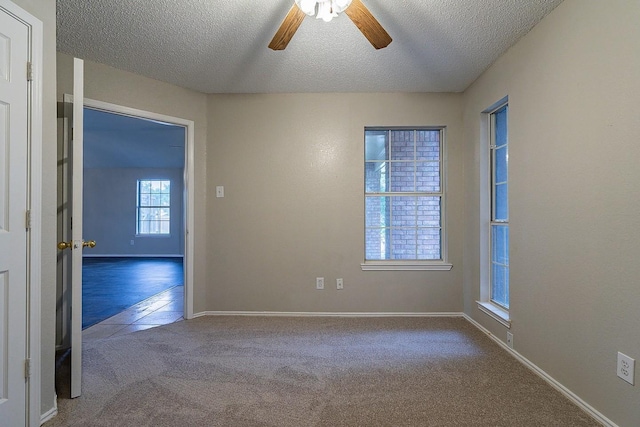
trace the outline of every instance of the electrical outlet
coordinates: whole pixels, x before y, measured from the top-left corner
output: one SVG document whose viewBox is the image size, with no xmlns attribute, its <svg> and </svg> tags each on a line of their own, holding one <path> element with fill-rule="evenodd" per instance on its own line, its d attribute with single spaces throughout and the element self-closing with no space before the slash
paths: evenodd
<svg viewBox="0 0 640 427">
<path fill-rule="evenodd" d="M 628 356 L 618 351 L 617 356 L 617 375 L 622 379 L 632 385 L 634 385 L 634 378 L 635 360 Z"/>
<path fill-rule="evenodd" d="M 343 279 L 342 278 L 338 278 L 337 280 L 336 278 L 336 286 L 337 290 L 342 290 L 344 287 Z"/>
<path fill-rule="evenodd" d="M 322 277 L 317 277 L 316 280 L 316 289 L 320 290 L 324 289 L 324 278 Z"/>
<path fill-rule="evenodd" d="M 513 334 L 511 332 L 507 332 L 507 345 L 509 348 L 513 348 Z"/>
</svg>

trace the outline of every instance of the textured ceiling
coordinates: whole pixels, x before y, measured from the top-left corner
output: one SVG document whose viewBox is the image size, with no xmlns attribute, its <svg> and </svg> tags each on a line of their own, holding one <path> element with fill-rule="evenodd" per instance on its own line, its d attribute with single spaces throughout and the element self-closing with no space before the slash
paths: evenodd
<svg viewBox="0 0 640 427">
<path fill-rule="evenodd" d="M 345 14 L 328 23 L 307 16 L 285 51 L 274 52 L 266 47 L 292 4 L 290 0 L 57 0 L 58 25 L 57 42 L 59 51 L 206 93 L 343 92 L 462 92 L 497 58 L 563 0 L 362 0 L 394 40 L 387 48 L 376 51 Z"/>
</svg>

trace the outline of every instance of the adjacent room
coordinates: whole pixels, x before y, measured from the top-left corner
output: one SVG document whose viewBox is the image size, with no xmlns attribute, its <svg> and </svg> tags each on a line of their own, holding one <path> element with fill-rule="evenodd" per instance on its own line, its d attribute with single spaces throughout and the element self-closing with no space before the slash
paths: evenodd
<svg viewBox="0 0 640 427">
<path fill-rule="evenodd" d="M 28 281 L 30 293 L 28 343 L 17 365 L 34 366 L 26 382 L 21 376 L 29 419 L 20 425 L 56 427 L 76 425 L 311 426 L 639 426 L 640 290 L 640 199 L 636 196 L 639 178 L 640 2 L 633 0 L 546 0 L 534 1 L 384 0 L 160 1 L 0 0 L 0 6 L 15 4 L 42 22 L 42 57 L 31 65 L 33 93 L 42 93 L 42 163 L 29 176 L 43 187 L 35 201 L 43 213 L 31 223 L 39 244 L 29 246 L 41 281 Z M 74 177 L 66 168 L 64 131 L 71 97 L 160 122 L 176 124 L 182 129 L 182 184 L 165 173 L 132 176 L 125 199 L 135 214 L 121 231 L 99 224 L 72 244 L 98 243 L 82 250 L 88 261 L 113 255 L 183 257 L 183 320 L 144 330 L 129 329 L 84 341 L 73 339 L 68 315 L 74 289 L 64 274 L 62 242 L 70 208 L 61 183 Z M 182 241 L 155 255 L 168 237 L 140 235 L 164 227 L 163 195 L 174 206 L 173 190 L 182 194 Z M 108 177 L 98 167 L 86 174 L 101 187 L 87 196 L 101 213 L 115 206 L 105 194 L 131 171 L 121 165 Z M 71 357 L 56 365 L 56 350 L 69 351 Z M 160 202 L 141 205 L 144 194 Z M 140 219 L 154 208 L 159 217 Z M 154 157 L 156 146 L 141 151 Z"/>
<path fill-rule="evenodd" d="M 182 319 L 183 309 L 184 208 L 183 185 L 185 153 L 185 131 L 183 127 L 112 112 L 84 107 L 83 231 L 97 246 L 85 250 L 83 256 L 83 308 L 82 325 L 85 337 L 99 338 L 127 331 L 137 330 Z"/>
</svg>

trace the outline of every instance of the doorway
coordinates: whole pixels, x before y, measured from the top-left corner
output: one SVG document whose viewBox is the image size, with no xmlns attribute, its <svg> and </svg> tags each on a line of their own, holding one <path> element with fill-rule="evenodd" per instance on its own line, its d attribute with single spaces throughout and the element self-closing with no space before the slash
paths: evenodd
<svg viewBox="0 0 640 427">
<path fill-rule="evenodd" d="M 83 266 L 83 338 L 104 338 L 173 322 L 183 318 L 184 310 L 184 200 L 185 187 L 184 183 L 186 132 L 185 126 L 84 106 L 84 173 L 83 220 L 84 234 L 100 242 L 93 250 L 85 251 Z"/>
<path fill-rule="evenodd" d="M 84 325 L 83 329 L 107 320 L 100 337 L 110 336 L 119 331 L 124 333 L 173 322 L 179 318 L 193 318 L 192 284 L 193 272 L 193 243 L 188 231 L 193 221 L 193 122 L 182 119 L 88 99 L 84 99 L 85 150 L 83 172 L 86 190 L 83 194 L 83 208 L 84 235 L 97 242 L 95 248 L 83 250 L 87 265 L 108 262 L 139 266 L 132 269 L 127 288 L 101 289 L 113 301 L 117 301 L 116 294 L 134 293 L 135 275 L 148 277 L 144 270 L 158 272 L 163 268 L 173 277 L 179 277 L 164 288 L 152 287 L 152 292 L 141 292 L 138 300 L 121 305 L 117 311 L 105 312 Z M 139 184 L 143 181 L 171 181 L 171 189 L 167 196 L 171 209 L 168 217 L 164 215 L 165 206 L 144 206 L 139 204 Z M 69 309 L 63 297 L 61 332 L 63 336 L 61 349 L 68 347 L 69 326 Z M 166 314 L 155 313 L 156 320 L 133 326 L 141 315 L 150 314 L 163 304 Z M 164 233 L 149 232 L 148 225 L 155 222 Z M 140 214 L 147 214 L 155 208 L 159 215 L 154 218 Z M 103 310 L 107 304 L 103 300 L 94 304 Z M 83 291 L 84 299 L 90 307 L 90 296 Z M 122 190 L 123 181 L 134 182 Z M 159 270 L 149 264 L 164 265 Z M 119 314 L 123 308 L 129 313 Z M 177 319 L 167 320 L 177 314 Z M 63 288 L 63 295 L 70 292 Z M 130 313 L 137 310 L 136 316 Z"/>
<path fill-rule="evenodd" d="M 104 338 L 173 322 L 183 318 L 184 199 L 184 181 L 186 130 L 184 126 L 101 110 L 84 106 L 83 217 L 83 234 L 99 243 L 94 248 L 83 251 L 83 338 Z"/>
</svg>

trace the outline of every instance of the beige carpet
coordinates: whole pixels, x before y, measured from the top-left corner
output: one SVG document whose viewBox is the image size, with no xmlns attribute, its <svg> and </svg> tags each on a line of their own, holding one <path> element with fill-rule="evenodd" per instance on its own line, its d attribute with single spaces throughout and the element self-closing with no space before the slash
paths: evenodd
<svg viewBox="0 0 640 427">
<path fill-rule="evenodd" d="M 233 427 L 308 426 L 599 426 L 596 422 L 462 318 L 285 318 L 263 317 L 205 317 L 85 344 L 84 361 L 83 396 L 69 401 L 68 385 L 62 380 L 59 385 L 59 415 L 44 426 L 229 426 Z"/>
</svg>

